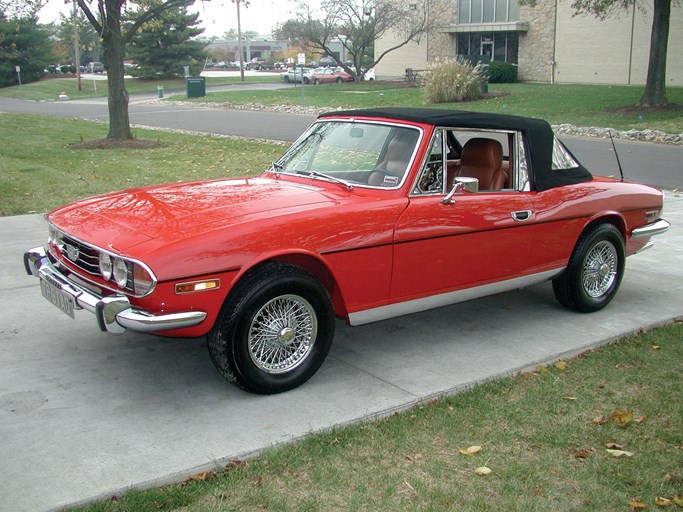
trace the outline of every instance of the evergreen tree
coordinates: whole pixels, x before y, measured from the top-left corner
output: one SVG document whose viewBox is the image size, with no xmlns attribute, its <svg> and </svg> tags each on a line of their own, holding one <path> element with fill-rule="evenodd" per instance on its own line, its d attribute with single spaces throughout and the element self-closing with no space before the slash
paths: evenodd
<svg viewBox="0 0 683 512">
<path fill-rule="evenodd" d="M 7 19 L 0 10 L 0 87 L 19 84 L 19 76 L 15 69 L 19 65 L 21 82 L 26 83 L 38 80 L 44 75 L 44 71 L 50 63 L 50 55 L 51 45 L 48 32 L 43 26 L 38 25 L 36 15 L 27 15 L 20 18 Z"/>
<path fill-rule="evenodd" d="M 167 10 L 155 19 L 144 24 L 133 39 L 128 47 L 127 54 L 139 67 L 134 71 L 135 75 L 143 79 L 166 78 L 184 76 L 184 66 L 190 66 L 190 71 L 193 76 L 202 68 L 203 62 L 207 55 L 205 49 L 209 42 L 193 39 L 204 32 L 204 28 L 198 28 L 199 14 L 189 14 L 186 6 Z"/>
</svg>

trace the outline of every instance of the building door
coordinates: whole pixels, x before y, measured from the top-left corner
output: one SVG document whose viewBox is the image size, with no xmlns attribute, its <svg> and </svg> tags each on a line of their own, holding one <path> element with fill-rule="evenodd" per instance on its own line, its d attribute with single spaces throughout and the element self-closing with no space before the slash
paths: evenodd
<svg viewBox="0 0 683 512">
<path fill-rule="evenodd" d="M 494 47 L 493 37 L 489 36 L 482 37 L 481 50 L 481 55 L 488 56 L 493 61 Z"/>
</svg>

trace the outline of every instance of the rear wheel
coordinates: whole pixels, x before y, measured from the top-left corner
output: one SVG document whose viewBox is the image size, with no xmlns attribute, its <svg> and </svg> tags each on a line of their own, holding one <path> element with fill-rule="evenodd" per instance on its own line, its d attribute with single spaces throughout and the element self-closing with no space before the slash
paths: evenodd
<svg viewBox="0 0 683 512">
<path fill-rule="evenodd" d="M 314 85 L 318 85 L 320 84 L 320 80 L 316 78 L 315 80 L 314 78 Z"/>
<path fill-rule="evenodd" d="M 341 77 L 337 77 L 336 81 L 337 83 L 341 83 L 343 82 L 343 78 Z"/>
<path fill-rule="evenodd" d="M 248 391 L 264 394 L 283 392 L 303 384 L 315 373 L 324 361 L 331 346 L 334 334 L 334 313 L 329 293 L 309 272 L 298 266 L 275 263 L 267 263 L 246 276 L 235 288 L 226 302 L 214 327 L 208 337 L 209 352 L 216 368 L 228 380 Z"/>
<path fill-rule="evenodd" d="M 611 224 L 606 223 L 592 227 L 581 235 L 569 261 L 567 268 L 561 276 L 553 280 L 553 290 L 558 301 L 567 308 L 583 312 L 593 312 L 602 309 L 613 299 L 617 292 L 623 276 L 625 264 L 624 242 L 618 229 Z"/>
</svg>

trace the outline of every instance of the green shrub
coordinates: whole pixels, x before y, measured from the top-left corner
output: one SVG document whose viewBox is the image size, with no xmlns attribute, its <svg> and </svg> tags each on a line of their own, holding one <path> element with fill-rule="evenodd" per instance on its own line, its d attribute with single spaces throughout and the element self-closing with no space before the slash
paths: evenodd
<svg viewBox="0 0 683 512">
<path fill-rule="evenodd" d="M 517 67 L 509 62 L 499 61 L 491 61 L 489 65 L 489 83 L 513 83 L 517 82 Z"/>
<path fill-rule="evenodd" d="M 454 60 L 435 63 L 427 70 L 424 91 L 425 101 L 429 103 L 449 103 L 465 101 L 476 99 L 482 96 L 483 67 L 479 64 L 473 66 L 466 62 L 458 62 Z"/>
</svg>

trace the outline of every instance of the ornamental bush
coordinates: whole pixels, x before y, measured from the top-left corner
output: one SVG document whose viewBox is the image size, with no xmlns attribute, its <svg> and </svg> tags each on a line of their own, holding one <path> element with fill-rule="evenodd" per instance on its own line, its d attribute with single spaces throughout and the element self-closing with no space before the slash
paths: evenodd
<svg viewBox="0 0 683 512">
<path fill-rule="evenodd" d="M 513 83 L 517 82 L 517 67 L 511 63 L 500 61 L 491 61 L 489 65 L 489 83 Z"/>
<path fill-rule="evenodd" d="M 449 103 L 473 100 L 482 97 L 483 67 L 479 64 L 473 66 L 467 62 L 459 62 L 455 60 L 451 60 L 443 62 L 438 62 L 430 66 L 426 73 L 424 92 L 425 101 L 429 103 Z"/>
</svg>

